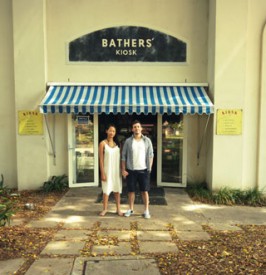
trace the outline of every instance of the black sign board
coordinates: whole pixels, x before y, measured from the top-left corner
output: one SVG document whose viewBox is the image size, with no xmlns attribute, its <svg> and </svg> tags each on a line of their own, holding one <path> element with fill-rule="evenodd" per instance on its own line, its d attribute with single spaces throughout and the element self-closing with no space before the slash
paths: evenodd
<svg viewBox="0 0 266 275">
<path fill-rule="evenodd" d="M 187 52 L 186 43 L 172 36 L 145 27 L 127 26 L 121 26 L 119 27 L 107 28 L 90 33 L 74 40 L 69 43 L 69 61 L 72 62 L 125 62 L 186 62 Z"/>
</svg>

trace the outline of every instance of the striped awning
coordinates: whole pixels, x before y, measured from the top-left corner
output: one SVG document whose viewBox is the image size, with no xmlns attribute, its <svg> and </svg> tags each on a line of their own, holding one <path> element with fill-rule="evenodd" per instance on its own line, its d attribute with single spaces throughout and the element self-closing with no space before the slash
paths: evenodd
<svg viewBox="0 0 266 275">
<path fill-rule="evenodd" d="M 204 88 L 200 86 L 115 86 L 65 85 L 52 85 L 49 89 L 42 101 L 40 105 L 40 112 L 45 114 L 48 113 L 105 113 L 107 114 L 112 113 L 116 114 L 119 113 L 123 114 L 127 113 L 162 114 L 166 113 L 170 114 L 174 113 L 177 114 L 181 113 L 186 114 L 212 114 L 214 111 L 214 107 Z"/>
</svg>

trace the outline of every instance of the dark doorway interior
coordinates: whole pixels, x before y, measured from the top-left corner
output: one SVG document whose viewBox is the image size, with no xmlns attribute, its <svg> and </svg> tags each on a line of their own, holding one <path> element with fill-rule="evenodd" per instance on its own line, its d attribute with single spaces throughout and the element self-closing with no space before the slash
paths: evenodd
<svg viewBox="0 0 266 275">
<path fill-rule="evenodd" d="M 134 120 L 138 120 L 141 122 L 143 129 L 143 134 L 147 136 L 151 139 L 153 145 L 154 151 L 154 158 L 153 167 L 151 175 L 151 186 L 156 187 L 157 161 L 157 115 L 153 115 L 149 114 L 150 115 L 139 114 L 141 115 L 133 114 L 132 115 L 126 114 L 100 114 L 99 117 L 99 142 L 107 137 L 105 131 L 109 124 L 113 124 L 117 127 L 116 141 L 119 145 L 121 149 L 126 138 L 128 138 L 132 134 L 131 129 L 131 124 Z"/>
</svg>

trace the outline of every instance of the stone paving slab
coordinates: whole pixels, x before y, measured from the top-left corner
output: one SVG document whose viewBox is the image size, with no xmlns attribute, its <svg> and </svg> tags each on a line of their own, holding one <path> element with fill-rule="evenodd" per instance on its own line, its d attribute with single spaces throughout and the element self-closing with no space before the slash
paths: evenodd
<svg viewBox="0 0 266 275">
<path fill-rule="evenodd" d="M 53 241 L 49 242 L 42 252 L 39 259 L 34 262 L 26 275 L 45 274 L 71 274 L 75 275 L 92 274 L 87 268 L 92 262 L 93 269 L 100 265 L 100 270 L 109 274 L 119 274 L 122 261 L 144 259 L 147 253 L 157 253 L 178 252 L 177 246 L 172 242 L 169 225 L 173 226 L 178 238 L 185 241 L 207 241 L 211 238 L 208 233 L 203 230 L 202 225 L 209 225 L 212 229 L 229 231 L 242 230 L 236 224 L 266 224 L 266 208 L 217 206 L 197 203 L 192 202 L 184 191 L 176 188 L 165 188 L 168 206 L 150 206 L 152 218 L 147 220 L 142 218 L 143 205 L 135 205 L 135 214 L 128 218 L 115 215 L 115 205 L 110 202 L 108 214 L 103 218 L 98 215 L 102 208 L 102 204 L 94 202 L 101 188 L 76 188 L 70 190 L 46 216 L 40 220 L 31 221 L 27 226 L 32 227 L 57 227 L 59 223 L 63 226 L 54 237 Z M 91 251 L 97 255 L 103 255 L 104 257 L 98 257 L 80 258 L 80 252 L 85 244 L 85 240 L 89 240 L 91 233 L 95 234 L 97 229 L 98 238 L 112 236 L 117 237 L 119 241 L 118 246 L 94 245 Z M 12 262 L 6 261 L 0 262 L 0 273 L 8 267 L 13 273 L 24 262 L 21 258 Z M 136 273 L 126 267 L 126 274 L 141 274 L 141 268 L 152 275 L 157 274 L 155 270 L 149 271 L 147 262 L 136 263 Z M 136 233 L 141 255 L 130 257 L 132 251 L 130 242 L 132 233 Z M 123 204 L 120 209 L 125 212 L 128 206 Z M 46 258 L 46 254 L 50 256 L 58 255 L 60 259 L 51 257 Z M 118 272 L 114 273 L 112 269 L 118 267 Z M 107 260 L 111 265 L 101 263 Z M 72 272 L 72 263 L 75 267 Z M 111 252 L 113 256 L 107 256 Z M 100 259 L 96 265 L 97 258 Z M 78 257 L 76 261 L 74 256 Z"/>
<path fill-rule="evenodd" d="M 129 220 L 123 217 L 112 218 L 108 218 L 110 219 L 104 217 L 100 219 L 100 228 L 103 229 L 115 229 L 130 230 L 131 226 L 131 220 Z"/>
<path fill-rule="evenodd" d="M 115 256 L 93 257 L 80 257 L 76 258 L 71 275 L 79 275 L 83 274 L 87 275 L 91 275 L 95 274 L 100 275 L 119 274 L 134 275 L 148 275 L 146 274 L 155 275 L 160 275 L 158 268 L 155 261 L 151 258 L 147 258 L 140 255 L 138 256 Z M 98 263 L 98 266 L 94 265 L 94 263 Z M 122 270 L 117 270 L 117 268 L 122 268 Z M 137 267 L 132 270 L 133 266 Z M 87 270 L 87 266 L 91 267 Z M 126 264 L 129 263 L 129 266 Z M 136 262 L 139 261 L 139 263 Z"/>
<path fill-rule="evenodd" d="M 113 255 L 122 254 L 122 255 L 126 254 L 130 255 L 131 253 L 131 244 L 126 242 L 119 242 L 119 244 L 117 245 L 94 245 L 92 248 L 92 253 L 100 254 Z"/>
<path fill-rule="evenodd" d="M 157 241 L 139 241 L 139 245 L 140 253 L 161 253 L 172 252 L 174 253 L 178 251 L 178 249 L 176 245 L 172 242 L 162 241 L 161 242 Z"/>
<path fill-rule="evenodd" d="M 171 224 L 174 228 L 175 230 L 180 231 L 202 231 L 202 227 L 201 224 L 194 223 L 193 221 L 188 221 L 189 220 L 185 221 L 172 221 Z"/>
<path fill-rule="evenodd" d="M 66 241 L 52 241 L 47 244 L 47 245 L 43 250 L 41 253 L 41 255 L 46 254 L 50 254 L 55 255 L 53 254 L 60 255 L 79 255 L 81 250 L 83 249 L 85 243 L 84 242 Z"/>
<path fill-rule="evenodd" d="M 203 231 L 177 231 L 177 237 L 181 240 L 190 241 L 203 240 L 205 241 L 210 240 L 210 235 L 206 232 L 202 230 Z"/>
<path fill-rule="evenodd" d="M 66 197 L 82 197 L 82 199 L 84 198 L 93 197 L 95 202 L 96 198 L 96 196 L 102 191 L 101 187 L 95 187 L 91 188 L 85 187 L 80 187 L 78 188 L 73 188 L 69 189 L 65 196 Z"/>
<path fill-rule="evenodd" d="M 89 234 L 93 233 L 92 232 L 87 230 L 68 230 L 62 229 L 64 230 L 59 230 L 54 236 L 54 241 L 62 241 L 66 240 L 79 241 L 85 240 L 89 238 Z"/>
<path fill-rule="evenodd" d="M 63 228 L 78 228 L 91 229 L 94 227 L 95 223 L 99 221 L 99 220 L 95 218 L 91 218 L 82 216 L 69 216 L 68 218 L 64 220 L 64 223 Z"/>
<path fill-rule="evenodd" d="M 52 228 L 58 226 L 59 222 L 55 221 L 51 221 L 44 219 L 40 219 L 42 220 L 34 220 L 30 222 L 26 225 L 26 227 L 35 228 L 43 228 L 47 227 L 48 228 Z"/>
<path fill-rule="evenodd" d="M 139 275 L 145 275 L 149 274 L 154 275 L 160 275 L 157 265 L 154 259 L 116 259 L 116 260 L 94 261 L 86 261 L 86 266 L 85 270 L 84 275 L 89 275 L 93 274 L 102 275 L 109 275 L 110 273 L 110 269 L 112 274 L 116 274 Z"/>
<path fill-rule="evenodd" d="M 25 223 L 26 223 L 26 219 L 14 218 L 12 217 L 10 221 L 10 226 L 14 226 L 21 225 Z"/>
<path fill-rule="evenodd" d="M 221 223 L 221 221 L 226 224 L 249 224 L 266 225 L 266 207 L 260 207 L 238 206 L 220 206 L 206 205 L 197 203 L 196 206 L 201 207 L 201 212 L 207 219 L 211 223 Z"/>
<path fill-rule="evenodd" d="M 172 239 L 170 233 L 167 231 L 137 231 L 137 239 L 141 241 L 143 240 L 162 241 L 171 241 Z"/>
<path fill-rule="evenodd" d="M 113 237 L 118 238 L 119 241 L 130 241 L 131 233 L 131 231 L 127 231 L 123 230 L 120 231 L 116 230 L 104 230 L 106 231 L 102 231 L 98 232 L 97 236 L 100 238 L 109 237 Z"/>
<path fill-rule="evenodd" d="M 3 275 L 9 275 L 14 273 L 15 272 L 23 265 L 24 261 L 23 259 L 12 259 L 8 260 L 0 261 L 0 274 Z"/>
<path fill-rule="evenodd" d="M 242 231 L 242 228 L 239 227 L 234 225 L 229 224 L 213 223 L 209 223 L 211 224 L 207 224 L 214 230 L 223 231 Z"/>
<path fill-rule="evenodd" d="M 67 275 L 71 274 L 72 268 L 73 268 L 74 258 L 70 258 L 66 259 L 62 258 L 58 259 L 54 258 L 40 258 L 34 262 L 26 273 L 25 275 L 46 275 L 50 274 L 55 275 Z"/>
<path fill-rule="evenodd" d="M 151 219 L 144 220 L 146 219 L 140 220 L 138 222 L 138 230 L 168 230 L 170 222 L 163 221 L 158 219 L 151 218 Z"/>
</svg>

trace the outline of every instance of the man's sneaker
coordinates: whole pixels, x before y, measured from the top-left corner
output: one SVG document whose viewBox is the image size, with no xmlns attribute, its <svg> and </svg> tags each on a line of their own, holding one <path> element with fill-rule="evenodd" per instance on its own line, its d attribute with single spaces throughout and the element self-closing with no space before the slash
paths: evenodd
<svg viewBox="0 0 266 275">
<path fill-rule="evenodd" d="M 145 219 L 150 219 L 151 217 L 150 213 L 149 212 L 145 212 L 144 211 L 143 216 Z"/>
<path fill-rule="evenodd" d="M 125 217 L 130 217 L 134 212 L 135 211 L 128 209 L 130 210 L 127 210 L 124 214 Z"/>
</svg>

